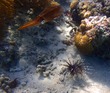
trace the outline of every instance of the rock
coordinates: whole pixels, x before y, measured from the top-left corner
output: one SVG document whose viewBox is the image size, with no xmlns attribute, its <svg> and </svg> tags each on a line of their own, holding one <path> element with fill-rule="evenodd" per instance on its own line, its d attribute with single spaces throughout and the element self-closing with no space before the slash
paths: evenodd
<svg viewBox="0 0 110 93">
<path fill-rule="evenodd" d="M 21 81 L 21 84 L 23 87 L 27 85 L 27 81 L 23 81 L 22 83 Z"/>
<path fill-rule="evenodd" d="M 0 77 L 0 88 L 2 89 L 7 93 L 12 93 L 12 88 L 15 88 L 17 86 L 18 82 L 16 80 L 12 80 L 11 82 L 11 79 L 3 74 L 1 74 Z"/>
</svg>

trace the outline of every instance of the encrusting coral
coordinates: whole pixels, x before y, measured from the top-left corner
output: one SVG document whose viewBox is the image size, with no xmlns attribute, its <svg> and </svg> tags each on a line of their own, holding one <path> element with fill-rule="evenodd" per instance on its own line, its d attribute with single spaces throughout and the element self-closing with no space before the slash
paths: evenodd
<svg viewBox="0 0 110 93">
<path fill-rule="evenodd" d="M 77 31 L 74 37 L 75 44 L 80 51 L 84 53 L 89 53 L 93 52 L 98 53 L 100 52 L 102 54 L 104 53 L 105 55 L 104 49 L 110 50 L 109 46 L 110 42 L 109 43 L 110 37 L 110 18 L 108 18 L 105 16 L 92 16 L 90 17 L 85 19 L 81 21 L 81 25 L 79 27 L 78 33 Z"/>
<path fill-rule="evenodd" d="M 99 3 L 100 2 L 102 4 L 101 13 L 107 16 L 108 18 L 110 15 L 110 0 L 98 0 Z M 96 0 L 96 1 L 97 1 L 97 0 Z"/>
<path fill-rule="evenodd" d="M 79 25 L 78 29 L 75 34 L 74 37 L 75 44 L 78 49 L 82 52 L 86 54 L 93 53 L 97 54 L 98 55 L 104 56 L 108 58 L 110 58 L 110 53 L 106 52 L 110 50 L 110 48 L 108 47 L 110 44 L 110 17 L 109 19 L 110 13 L 110 1 L 108 0 L 82 0 L 78 2 L 78 0 L 75 0 L 71 2 L 70 7 L 71 13 L 73 21 L 75 21 Z"/>
<path fill-rule="evenodd" d="M 106 15 L 108 18 L 110 15 L 110 11 L 109 13 L 110 9 L 110 1 L 108 0 L 97 0 L 99 1 L 93 0 L 83 0 L 79 2 L 78 1 L 78 0 L 73 0 L 70 5 L 74 4 L 73 5 L 75 6 L 73 7 L 70 6 L 71 12 L 72 17 L 74 21 L 78 21 L 79 18 L 79 22 L 80 21 L 85 18 L 87 18 L 91 16 L 95 16 Z M 76 3 L 74 3 L 76 1 L 78 2 Z M 77 18 L 78 16 L 78 20 Z"/>
<path fill-rule="evenodd" d="M 80 51 L 85 54 L 91 53 L 93 51 L 93 47 L 91 43 L 92 39 L 90 38 L 85 34 L 83 36 L 82 32 L 77 32 L 74 37 L 75 44 L 79 50 Z"/>
<path fill-rule="evenodd" d="M 74 6 L 76 7 L 72 8 L 70 7 L 73 20 L 74 20 L 77 21 L 76 17 L 79 17 L 80 21 L 79 19 L 80 22 L 82 18 L 83 19 L 93 15 L 95 13 L 91 11 L 95 9 L 96 10 L 95 8 L 97 7 L 95 7 L 96 5 L 94 2 L 90 3 L 92 2 L 88 0 L 84 1 L 81 1 L 77 3 L 78 4 Z M 72 4 L 72 3 L 71 2 L 71 4 Z M 97 11 L 95 11 L 95 12 L 96 12 Z M 75 19 L 76 19 L 76 20 L 75 20 Z"/>
</svg>

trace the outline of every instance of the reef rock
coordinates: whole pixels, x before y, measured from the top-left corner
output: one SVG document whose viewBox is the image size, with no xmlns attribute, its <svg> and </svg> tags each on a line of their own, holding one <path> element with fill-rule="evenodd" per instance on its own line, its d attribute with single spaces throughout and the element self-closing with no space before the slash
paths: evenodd
<svg viewBox="0 0 110 93">
<path fill-rule="evenodd" d="M 95 16 L 106 15 L 108 18 L 110 15 L 110 11 L 109 13 L 110 9 L 110 1 L 108 0 L 82 0 L 79 2 L 75 3 L 74 7 L 70 7 L 73 20 L 77 21 L 78 22 L 79 20 L 79 23 L 82 19 L 87 18 L 91 16 Z M 73 3 L 72 1 L 70 5 L 74 4 L 75 0 Z"/>
<path fill-rule="evenodd" d="M 1 74 L 0 77 L 0 88 L 6 92 L 7 93 L 12 93 L 12 88 L 15 88 L 16 87 L 18 83 L 16 79 L 12 80 L 8 77 L 3 74 Z"/>
<path fill-rule="evenodd" d="M 80 51 L 84 53 L 94 53 L 105 57 L 110 58 L 110 53 L 107 52 L 110 51 L 110 46 L 109 48 L 110 42 L 110 17 L 107 18 L 106 16 L 90 16 L 90 17 L 83 20 L 82 20 L 78 30 L 75 35 L 74 38 L 75 44 Z"/>
</svg>

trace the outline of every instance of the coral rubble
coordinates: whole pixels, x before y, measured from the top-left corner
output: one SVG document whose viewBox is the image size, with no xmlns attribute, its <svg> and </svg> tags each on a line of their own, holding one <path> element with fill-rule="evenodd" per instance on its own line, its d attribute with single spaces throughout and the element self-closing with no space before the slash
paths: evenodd
<svg viewBox="0 0 110 93">
<path fill-rule="evenodd" d="M 1 74 L 0 77 L 0 88 L 2 89 L 7 93 L 12 93 L 12 88 L 15 88 L 17 85 L 18 84 L 16 79 L 12 80 L 8 77 L 3 74 Z"/>
<path fill-rule="evenodd" d="M 98 1 L 92 0 L 84 0 L 80 1 L 74 8 L 69 7 L 71 8 L 71 12 L 73 20 L 78 21 L 76 18 L 77 17 L 81 18 L 80 19 L 80 21 L 85 18 L 87 18 L 91 16 L 106 15 L 107 17 L 110 16 L 110 11 L 109 13 L 110 9 L 110 4 L 109 0 L 103 0 L 99 1 L 99 0 Z"/>
</svg>

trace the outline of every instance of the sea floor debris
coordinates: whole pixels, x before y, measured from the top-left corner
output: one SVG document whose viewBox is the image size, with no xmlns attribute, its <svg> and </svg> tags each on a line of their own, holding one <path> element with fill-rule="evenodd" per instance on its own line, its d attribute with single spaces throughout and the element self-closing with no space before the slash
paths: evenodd
<svg viewBox="0 0 110 93">
<path fill-rule="evenodd" d="M 17 87 L 18 83 L 17 79 L 12 80 L 8 77 L 3 74 L 1 74 L 0 77 L 0 88 L 6 92 L 7 93 L 12 93 L 12 89 L 16 87 Z"/>
</svg>

